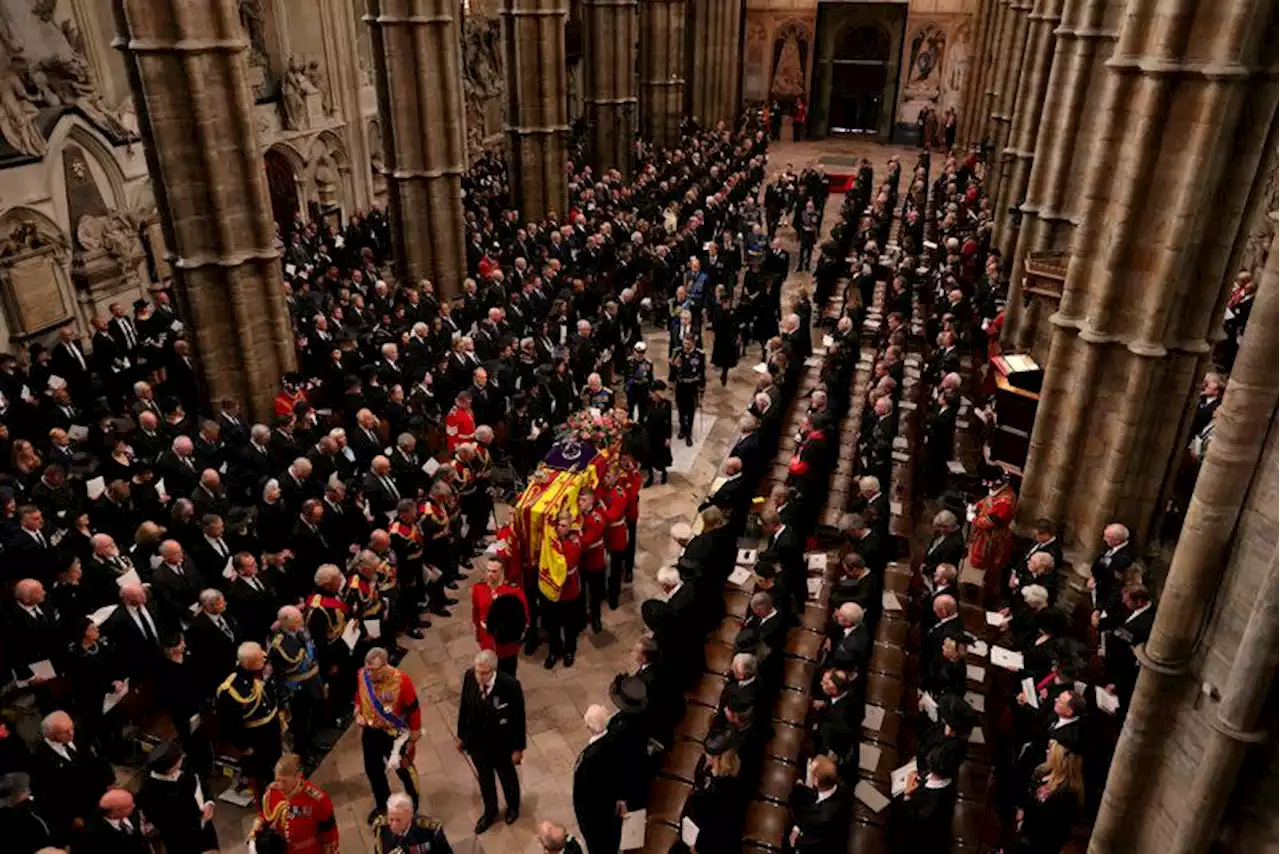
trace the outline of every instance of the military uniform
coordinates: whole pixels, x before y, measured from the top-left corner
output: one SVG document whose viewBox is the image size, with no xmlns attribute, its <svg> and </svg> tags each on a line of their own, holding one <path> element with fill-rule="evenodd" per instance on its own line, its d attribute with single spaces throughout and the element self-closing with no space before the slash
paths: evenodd
<svg viewBox="0 0 1280 854">
<path fill-rule="evenodd" d="M 649 405 L 649 396 L 654 376 L 653 364 L 644 356 L 637 357 L 634 353 L 627 358 L 625 372 L 626 379 L 625 383 L 629 416 L 642 421 Z"/>
<path fill-rule="evenodd" d="M 398 588 L 397 594 L 402 610 L 414 615 L 428 591 L 424 590 L 423 565 L 426 558 L 424 543 L 424 531 L 416 524 L 411 524 L 397 518 L 388 528 L 395 560 Z"/>
<path fill-rule="evenodd" d="M 370 781 L 377 812 L 385 813 L 390 790 L 386 775 L 387 764 L 400 737 L 421 731 L 421 713 L 417 695 L 410 677 L 387 664 L 380 679 L 376 683 L 365 668 L 361 668 L 357 678 L 356 709 L 361 725 L 362 749 L 365 771 Z M 396 773 L 417 808 L 419 797 L 416 774 L 413 768 L 415 741 L 407 740 L 400 747 Z"/>
<path fill-rule="evenodd" d="M 463 508 L 469 528 L 469 539 L 472 544 L 482 541 L 486 535 L 488 522 L 493 509 L 493 501 L 489 490 L 493 465 L 493 458 L 489 446 L 478 442 L 475 447 L 475 454 L 470 464 L 473 477 L 474 489 L 469 502 L 465 502 Z"/>
<path fill-rule="evenodd" d="M 677 438 L 685 438 L 688 445 L 692 445 L 692 431 L 700 393 L 705 385 L 706 361 L 703 351 L 696 347 L 692 350 L 678 349 L 672 358 L 672 377 L 676 385 L 676 402 L 678 411 L 679 433 Z"/>
<path fill-rule="evenodd" d="M 357 572 L 351 575 L 347 582 L 345 597 L 352 619 L 359 621 L 361 625 L 360 640 L 355 649 L 355 655 L 357 662 L 363 660 L 363 654 L 368 648 L 381 643 L 383 634 L 384 603 L 377 586 L 377 578 L 366 578 Z"/>
<path fill-rule="evenodd" d="M 273 683 L 265 680 L 261 672 L 255 673 L 238 668 L 218 686 L 215 697 L 217 713 L 222 736 L 247 754 L 242 758 L 242 772 L 254 785 L 256 791 L 262 792 L 274 775 L 274 766 L 282 751 L 282 726 L 276 689 Z"/>
<path fill-rule="evenodd" d="M 445 421 L 445 429 L 448 453 L 452 454 L 460 444 L 474 442 L 475 426 L 476 428 L 474 415 L 470 409 L 464 409 L 454 406 L 447 415 Z"/>
<path fill-rule="evenodd" d="M 293 793 L 286 793 L 276 782 L 270 784 L 261 800 L 261 809 L 252 833 L 254 839 L 267 828 L 284 840 L 286 854 L 336 854 L 339 850 L 339 834 L 330 797 L 324 790 L 310 781 L 303 779 Z"/>
<path fill-rule="evenodd" d="M 605 542 L 610 558 L 610 567 L 607 585 L 607 594 L 610 608 L 616 610 L 619 606 L 621 586 L 625 569 L 626 555 L 630 537 L 627 522 L 628 491 L 626 482 L 620 476 L 614 485 L 604 490 L 601 497 L 603 503 L 606 526 L 605 533 Z"/>
<path fill-rule="evenodd" d="M 418 815 L 414 817 L 412 823 L 403 835 L 397 835 L 390 828 L 384 816 L 379 816 L 373 824 L 374 846 L 374 854 L 452 854 L 452 850 L 446 838 L 442 823 L 431 817 Z"/>
<path fill-rule="evenodd" d="M 317 728 L 317 716 L 323 702 L 323 682 L 320 677 L 314 642 L 308 632 L 304 629 L 295 633 L 277 629 L 271 637 L 268 650 L 268 660 L 272 667 L 274 679 L 282 690 L 281 697 L 287 706 L 294 750 L 305 759 L 309 756 L 312 738 Z"/>
</svg>

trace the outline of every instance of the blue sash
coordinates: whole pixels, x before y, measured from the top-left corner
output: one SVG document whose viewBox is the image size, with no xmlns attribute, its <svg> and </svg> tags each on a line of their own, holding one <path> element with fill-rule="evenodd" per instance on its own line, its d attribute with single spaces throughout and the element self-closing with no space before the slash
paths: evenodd
<svg viewBox="0 0 1280 854">
<path fill-rule="evenodd" d="M 366 669 L 362 676 L 371 707 L 377 714 L 400 730 L 407 730 L 407 724 L 402 718 L 385 709 L 373 686 L 369 673 Z"/>
</svg>

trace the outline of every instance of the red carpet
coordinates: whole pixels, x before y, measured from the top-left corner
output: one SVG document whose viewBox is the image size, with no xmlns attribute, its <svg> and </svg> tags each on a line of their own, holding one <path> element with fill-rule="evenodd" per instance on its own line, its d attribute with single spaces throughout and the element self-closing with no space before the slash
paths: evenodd
<svg viewBox="0 0 1280 854">
<path fill-rule="evenodd" d="M 843 194 L 851 190 L 856 180 L 856 174 L 836 174 L 828 173 L 829 192 L 835 194 Z"/>
</svg>

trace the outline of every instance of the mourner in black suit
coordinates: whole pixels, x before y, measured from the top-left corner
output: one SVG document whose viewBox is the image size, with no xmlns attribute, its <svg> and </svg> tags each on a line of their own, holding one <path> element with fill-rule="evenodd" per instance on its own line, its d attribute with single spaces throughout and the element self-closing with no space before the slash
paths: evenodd
<svg viewBox="0 0 1280 854">
<path fill-rule="evenodd" d="M 789 836 L 790 850 L 798 854 L 828 854 L 845 849 L 849 817 L 852 805 L 840 783 L 836 765 L 829 758 L 819 757 L 813 761 L 811 773 L 811 787 L 806 787 L 796 795 L 792 811 L 793 826 Z"/>
<path fill-rule="evenodd" d="M 943 510 L 936 513 L 933 520 L 934 536 L 926 548 L 922 563 L 922 572 L 925 577 L 930 577 L 937 566 L 944 563 L 958 567 L 967 550 L 964 537 L 955 514 L 948 510 Z"/>
<path fill-rule="evenodd" d="M 86 822 L 95 812 L 99 798 L 106 787 L 114 782 L 114 775 L 109 764 L 100 758 L 89 745 L 75 743 L 75 730 L 71 717 L 59 710 L 46 717 L 41 726 L 43 739 L 32 749 L 32 791 L 55 840 L 65 842 L 71 837 L 74 824 Z"/>
<path fill-rule="evenodd" d="M 99 800 L 97 813 L 86 825 L 83 837 L 74 847 L 75 854 L 151 854 L 151 846 L 142 829 L 140 817 L 135 813 L 133 796 L 125 789 L 109 789 Z"/>
<path fill-rule="evenodd" d="M 485 812 L 476 824 L 476 833 L 483 833 L 498 816 L 498 807 L 495 777 L 501 782 L 507 807 L 504 819 L 509 825 L 519 817 L 520 790 L 515 765 L 521 762 L 526 744 L 525 709 L 522 688 L 516 678 L 497 670 L 497 660 L 492 651 L 486 650 L 477 655 L 474 666 L 463 677 L 457 727 L 458 747 L 471 758 L 478 776 Z"/>
<path fill-rule="evenodd" d="M 228 610 L 239 625 L 244 639 L 264 643 L 276 618 L 279 600 L 273 587 L 259 574 L 256 557 L 246 552 L 238 554 L 232 562 L 238 576 L 227 586 Z"/>
</svg>

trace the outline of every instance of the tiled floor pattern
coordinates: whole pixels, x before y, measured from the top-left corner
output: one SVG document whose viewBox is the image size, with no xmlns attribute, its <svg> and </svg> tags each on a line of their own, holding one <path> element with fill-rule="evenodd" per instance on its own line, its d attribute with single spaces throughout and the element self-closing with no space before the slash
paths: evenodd
<svg viewBox="0 0 1280 854">
<path fill-rule="evenodd" d="M 576 830 L 572 807 L 572 770 L 576 756 L 587 741 L 581 715 L 593 702 L 609 705 L 607 688 L 614 675 L 626 668 L 630 645 L 643 632 L 638 603 L 656 595 L 655 574 L 677 551 L 668 534 L 672 523 L 690 520 L 738 434 L 737 420 L 746 408 L 757 375 L 751 370 L 758 356 L 754 345 L 723 388 L 712 378 L 704 395 L 692 450 L 680 443 L 668 483 L 647 488 L 642 495 L 636 579 L 624 592 L 621 609 L 604 614 L 604 632 L 583 634 L 575 667 L 546 670 L 541 666 L 545 646 L 532 658 L 522 657 L 518 675 L 525 691 L 529 743 L 520 772 L 523 800 L 520 820 L 510 827 L 499 823 L 477 839 L 472 829 L 482 807 L 471 766 L 453 746 L 461 678 L 477 649 L 469 621 L 469 581 L 465 582 L 453 618 L 436 620 L 422 641 L 403 640 L 410 651 L 401 665 L 414 680 L 422 703 L 424 735 L 415 760 L 423 797 L 423 810 L 443 821 L 453 849 L 460 854 L 523 854 L 540 851 L 533 834 L 538 821 L 549 818 Z M 312 777 L 332 795 L 337 812 L 344 852 L 372 852 L 372 837 L 364 820 L 373 803 L 363 771 L 358 734 L 353 728 L 339 742 Z M 775 144 L 770 157 L 771 173 L 791 164 L 797 171 L 819 162 L 824 155 L 869 156 L 879 176 L 889 155 L 901 154 L 905 170 L 913 163 L 911 150 L 855 140 Z M 216 820 L 224 852 L 244 852 L 243 839 L 252 821 L 251 812 L 220 803 Z M 660 376 L 665 375 L 666 332 L 646 334 Z M 787 281 L 787 293 L 810 281 L 808 273 L 793 273 Z M 832 225 L 842 198 L 831 196 L 825 226 Z M 780 233 L 795 255 L 794 234 L 785 228 Z"/>
</svg>

